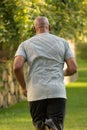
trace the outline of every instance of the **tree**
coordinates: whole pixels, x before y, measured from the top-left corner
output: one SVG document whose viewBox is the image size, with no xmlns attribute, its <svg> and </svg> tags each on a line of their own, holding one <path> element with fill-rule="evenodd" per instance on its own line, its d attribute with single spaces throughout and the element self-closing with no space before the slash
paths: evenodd
<svg viewBox="0 0 87 130">
<path fill-rule="evenodd" d="M 76 41 L 81 40 L 84 38 L 84 40 L 86 39 L 87 29 L 87 18 L 86 16 L 87 12 L 86 7 L 87 9 L 87 4 L 86 0 L 46 0 L 48 1 L 42 0 L 19 0 L 1 0 L 0 5 L 0 44 L 2 44 L 2 48 L 5 48 L 9 50 L 9 57 L 12 56 L 13 58 L 14 53 L 21 42 L 30 37 L 34 34 L 33 29 L 33 20 L 39 15 L 43 15 L 47 16 L 50 22 L 52 30 L 51 32 L 56 35 L 61 36 L 68 39 L 75 39 Z M 85 39 L 84 37 L 85 35 Z"/>
</svg>

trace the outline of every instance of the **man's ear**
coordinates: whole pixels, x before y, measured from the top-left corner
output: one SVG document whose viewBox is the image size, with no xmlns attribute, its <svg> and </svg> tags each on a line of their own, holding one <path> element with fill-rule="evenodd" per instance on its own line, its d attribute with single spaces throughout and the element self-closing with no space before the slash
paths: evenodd
<svg viewBox="0 0 87 130">
<path fill-rule="evenodd" d="M 36 33 L 36 31 L 35 27 L 33 27 L 34 33 Z"/>
<path fill-rule="evenodd" d="M 49 31 L 51 31 L 51 28 L 49 24 Z"/>
</svg>

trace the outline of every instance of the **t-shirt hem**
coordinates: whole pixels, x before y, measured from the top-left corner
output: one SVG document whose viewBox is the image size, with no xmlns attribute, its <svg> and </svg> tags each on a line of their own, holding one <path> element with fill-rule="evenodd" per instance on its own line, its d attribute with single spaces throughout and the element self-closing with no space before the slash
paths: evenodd
<svg viewBox="0 0 87 130">
<path fill-rule="evenodd" d="M 58 96 L 50 97 L 51 96 L 48 97 L 36 98 L 35 99 L 31 98 L 33 99 L 27 98 L 27 101 L 34 101 L 47 99 L 56 98 L 62 98 L 67 99 L 67 96 Z"/>
</svg>

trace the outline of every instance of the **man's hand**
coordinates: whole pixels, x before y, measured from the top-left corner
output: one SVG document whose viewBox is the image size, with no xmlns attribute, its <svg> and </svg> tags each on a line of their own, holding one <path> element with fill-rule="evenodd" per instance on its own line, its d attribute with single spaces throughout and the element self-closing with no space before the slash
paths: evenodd
<svg viewBox="0 0 87 130">
<path fill-rule="evenodd" d="M 25 97 L 27 97 L 27 92 L 26 88 L 22 88 L 22 92 Z"/>
<path fill-rule="evenodd" d="M 75 58 L 70 58 L 66 60 L 67 67 L 64 71 L 64 76 L 70 76 L 77 72 L 77 66 Z"/>
</svg>

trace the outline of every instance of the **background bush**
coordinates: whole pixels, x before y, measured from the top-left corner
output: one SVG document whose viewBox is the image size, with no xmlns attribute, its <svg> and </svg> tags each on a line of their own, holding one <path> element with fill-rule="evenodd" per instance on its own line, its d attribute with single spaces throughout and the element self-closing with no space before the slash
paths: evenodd
<svg viewBox="0 0 87 130">
<path fill-rule="evenodd" d="M 78 43 L 76 46 L 76 51 L 77 57 L 81 58 L 79 59 L 87 60 L 87 43 Z"/>
</svg>

